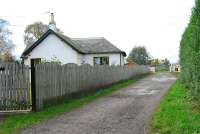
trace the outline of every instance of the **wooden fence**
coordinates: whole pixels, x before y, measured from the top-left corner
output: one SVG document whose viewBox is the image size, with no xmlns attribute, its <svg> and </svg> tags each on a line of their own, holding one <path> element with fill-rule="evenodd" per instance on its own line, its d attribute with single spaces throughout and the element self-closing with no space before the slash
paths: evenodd
<svg viewBox="0 0 200 134">
<path fill-rule="evenodd" d="M 28 66 L 25 66 L 18 63 L 8 63 L 0 62 L 0 111 L 4 111 L 23 110 L 28 110 L 31 108 L 30 89 L 29 70 Z"/>
<path fill-rule="evenodd" d="M 98 89 L 118 82 L 127 80 L 131 78 L 133 78 L 139 75 L 145 74 L 149 72 L 148 68 L 144 66 L 133 67 L 119 66 L 97 66 L 93 67 L 89 65 L 86 65 L 78 66 L 75 64 L 67 64 L 62 66 L 57 64 L 49 63 L 45 63 L 43 64 L 39 64 L 35 66 L 35 76 L 36 100 L 36 104 L 37 110 L 39 110 L 49 105 L 59 103 L 68 99 L 73 95 L 86 93 L 90 91 L 95 91 L 95 89 Z"/>
</svg>

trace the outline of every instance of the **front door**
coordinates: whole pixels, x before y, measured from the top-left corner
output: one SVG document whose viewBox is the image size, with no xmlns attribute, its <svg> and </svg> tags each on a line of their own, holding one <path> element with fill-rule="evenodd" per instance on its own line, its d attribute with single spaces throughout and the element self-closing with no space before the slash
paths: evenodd
<svg viewBox="0 0 200 134">
<path fill-rule="evenodd" d="M 34 58 L 36 59 L 31 59 L 31 88 L 32 102 L 32 111 L 36 111 L 37 110 L 36 107 L 36 96 L 35 81 L 35 65 L 42 63 L 41 62 L 41 58 Z"/>
</svg>

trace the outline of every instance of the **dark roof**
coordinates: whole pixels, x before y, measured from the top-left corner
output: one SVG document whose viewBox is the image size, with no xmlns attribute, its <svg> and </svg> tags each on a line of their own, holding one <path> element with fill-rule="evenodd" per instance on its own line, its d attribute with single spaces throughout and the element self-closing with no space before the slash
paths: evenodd
<svg viewBox="0 0 200 134">
<path fill-rule="evenodd" d="M 89 54 L 98 53 L 108 53 L 112 52 L 117 53 L 121 53 L 122 51 L 105 39 L 106 38 L 101 37 L 99 38 L 86 38 L 72 39 L 73 43 L 78 45 L 81 50 L 85 53 Z"/>
<path fill-rule="evenodd" d="M 29 46 L 27 46 L 22 54 L 22 58 L 23 57 L 27 55 L 38 45 L 50 34 L 54 34 L 55 35 L 71 47 L 78 52 L 82 54 L 97 54 L 114 53 L 122 53 L 125 57 L 126 55 L 126 53 L 122 51 L 108 41 L 104 38 L 103 37 L 97 38 L 70 38 L 62 34 L 54 32 L 53 30 L 49 29 L 44 35 L 33 44 Z"/>
</svg>

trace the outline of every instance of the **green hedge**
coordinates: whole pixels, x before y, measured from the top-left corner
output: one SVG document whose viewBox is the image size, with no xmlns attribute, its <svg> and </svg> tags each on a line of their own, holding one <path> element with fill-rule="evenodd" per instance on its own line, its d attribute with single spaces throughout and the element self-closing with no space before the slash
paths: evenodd
<svg viewBox="0 0 200 134">
<path fill-rule="evenodd" d="M 180 78 L 183 84 L 190 89 L 192 94 L 199 97 L 200 95 L 200 0 L 196 0 L 195 2 L 195 6 L 192 10 L 192 15 L 189 23 L 182 37 L 181 43 L 180 46 L 180 61 L 181 69 Z"/>
<path fill-rule="evenodd" d="M 169 67 L 167 66 L 156 66 L 155 68 L 156 72 L 163 71 L 169 71 Z"/>
</svg>

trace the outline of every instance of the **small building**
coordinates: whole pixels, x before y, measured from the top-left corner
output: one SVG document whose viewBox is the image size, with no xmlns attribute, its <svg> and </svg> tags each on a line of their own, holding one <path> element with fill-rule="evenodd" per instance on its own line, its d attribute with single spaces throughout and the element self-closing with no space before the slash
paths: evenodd
<svg viewBox="0 0 200 134">
<path fill-rule="evenodd" d="M 180 72 L 180 65 L 178 64 L 171 64 L 170 67 L 170 72 Z"/>
<path fill-rule="evenodd" d="M 23 60 L 25 65 L 30 65 L 32 60 L 33 61 L 37 63 L 42 61 L 42 60 L 46 61 L 50 61 L 53 59 L 55 59 L 61 62 L 62 64 L 73 63 L 80 65 L 82 64 L 99 65 L 124 65 L 124 59 L 126 55 L 126 53 L 115 46 L 103 37 L 91 38 L 70 38 L 60 33 L 56 32 L 55 27 L 55 23 L 53 13 L 51 18 L 50 25 L 50 29 L 40 38 L 33 44 L 29 46 L 27 46 L 21 56 Z"/>
</svg>

